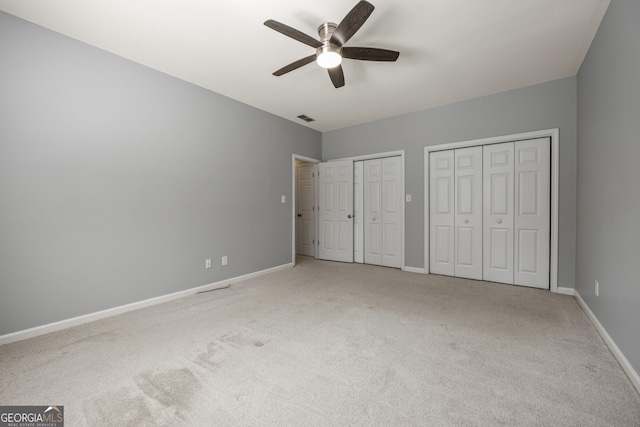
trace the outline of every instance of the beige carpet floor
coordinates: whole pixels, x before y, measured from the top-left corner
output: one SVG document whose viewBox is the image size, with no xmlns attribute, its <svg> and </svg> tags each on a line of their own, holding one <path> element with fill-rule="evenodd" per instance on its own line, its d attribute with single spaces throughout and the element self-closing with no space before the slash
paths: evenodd
<svg viewBox="0 0 640 427">
<path fill-rule="evenodd" d="M 408 273 L 381 267 L 324 262 L 301 257 L 296 267 L 237 284 L 227 289 L 201 294 L 0 347 L 0 405 L 65 405 L 66 426 L 216 425 L 295 426 L 388 426 L 409 425 L 432 426 L 640 426 L 640 397 L 573 297 L 506 285 Z"/>
</svg>

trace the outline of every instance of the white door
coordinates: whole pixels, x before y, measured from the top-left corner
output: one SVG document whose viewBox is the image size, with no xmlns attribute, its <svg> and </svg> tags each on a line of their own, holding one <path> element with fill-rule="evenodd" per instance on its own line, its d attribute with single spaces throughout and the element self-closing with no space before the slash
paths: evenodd
<svg viewBox="0 0 640 427">
<path fill-rule="evenodd" d="M 319 209 L 319 258 L 329 260 L 348 262 L 353 262 L 353 161 L 342 161 L 323 163 L 319 165 L 320 196 Z"/>
<path fill-rule="evenodd" d="M 363 177 L 364 169 L 363 161 L 357 161 L 353 163 L 354 169 L 354 212 L 353 216 L 354 226 L 354 263 L 364 263 L 364 224 L 363 220 L 364 200 L 364 196 L 363 191 L 364 181 Z"/>
<path fill-rule="evenodd" d="M 382 254 L 383 250 L 382 243 L 382 203 L 381 199 L 382 195 L 382 164 L 381 159 L 364 160 L 364 262 L 368 264 L 382 265 Z"/>
<path fill-rule="evenodd" d="M 315 247 L 314 243 L 315 235 L 315 214 L 314 210 L 315 200 L 315 176 L 317 165 L 309 164 L 302 164 L 297 169 L 297 196 L 296 200 L 297 220 L 296 234 L 297 246 L 297 254 L 302 255 L 311 256 L 315 256 Z"/>
<path fill-rule="evenodd" d="M 430 172 L 429 187 L 430 249 L 430 273 L 449 275 L 453 276 L 455 272 L 454 261 L 454 150 L 448 150 L 439 152 L 432 152 L 429 156 L 429 168 Z"/>
<path fill-rule="evenodd" d="M 483 202 L 482 173 L 482 163 L 483 153 L 481 146 L 454 150 L 455 166 L 455 184 L 454 193 L 455 197 L 454 244 L 455 276 L 481 280 L 483 276 L 482 254 L 483 250 L 482 237 L 483 218 L 482 211 Z"/>
<path fill-rule="evenodd" d="M 402 177 L 401 164 L 401 160 L 398 156 L 381 159 L 382 174 L 381 199 L 382 223 L 381 231 L 382 233 L 382 265 L 387 267 L 402 268 L 401 254 L 402 238 L 402 208 L 403 198 L 401 181 Z"/>
<path fill-rule="evenodd" d="M 541 139 L 519 141 L 515 142 L 515 213 L 514 236 L 514 284 L 519 285 L 549 289 L 550 223 L 550 138 L 539 138 Z"/>
<path fill-rule="evenodd" d="M 483 280 L 513 284 L 513 236 L 514 216 L 513 212 L 514 154 L 514 142 L 483 146 L 483 185 L 484 189 L 483 200 L 484 207 L 483 212 Z"/>
</svg>

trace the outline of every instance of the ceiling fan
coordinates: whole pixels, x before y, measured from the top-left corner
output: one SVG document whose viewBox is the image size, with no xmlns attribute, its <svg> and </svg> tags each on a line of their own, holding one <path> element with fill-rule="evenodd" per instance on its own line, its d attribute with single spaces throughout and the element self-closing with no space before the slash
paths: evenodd
<svg viewBox="0 0 640 427">
<path fill-rule="evenodd" d="M 322 67 L 327 69 L 331 80 L 336 89 L 345 85 L 344 75 L 341 63 L 343 58 L 370 61 L 385 61 L 392 62 L 397 60 L 399 52 L 391 50 L 366 47 L 348 47 L 344 45 L 360 28 L 370 16 L 374 9 L 373 5 L 366 1 L 360 1 L 343 19 L 338 25 L 331 22 L 323 23 L 318 29 L 320 40 L 315 39 L 300 31 L 274 20 L 265 20 L 264 25 L 287 36 L 312 47 L 316 49 L 316 53 L 296 61 L 274 72 L 273 75 L 280 76 L 315 61 Z"/>
</svg>

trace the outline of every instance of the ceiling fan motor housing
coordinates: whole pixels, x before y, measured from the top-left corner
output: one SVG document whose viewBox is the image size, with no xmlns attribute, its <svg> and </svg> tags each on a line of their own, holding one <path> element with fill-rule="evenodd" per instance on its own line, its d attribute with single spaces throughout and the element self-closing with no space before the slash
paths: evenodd
<svg viewBox="0 0 640 427">
<path fill-rule="evenodd" d="M 342 48 L 335 45 L 330 42 L 331 37 L 337 26 L 337 24 L 330 22 L 325 22 L 318 29 L 318 31 L 322 45 L 316 49 L 316 53 L 317 61 L 319 65 L 325 68 L 332 68 L 341 64 L 342 58 Z"/>
</svg>

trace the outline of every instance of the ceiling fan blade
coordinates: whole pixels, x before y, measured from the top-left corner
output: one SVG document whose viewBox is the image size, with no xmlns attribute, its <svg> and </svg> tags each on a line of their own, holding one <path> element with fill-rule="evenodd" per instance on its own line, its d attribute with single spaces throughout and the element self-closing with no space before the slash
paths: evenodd
<svg viewBox="0 0 640 427">
<path fill-rule="evenodd" d="M 322 43 L 312 37 L 305 34 L 300 31 L 279 22 L 272 20 L 268 20 L 264 22 L 264 25 L 291 38 L 315 48 L 321 47 Z"/>
<path fill-rule="evenodd" d="M 280 76 L 301 67 L 310 63 L 316 60 L 316 55 L 314 54 L 296 61 L 278 70 L 273 73 L 274 76 Z"/>
<path fill-rule="evenodd" d="M 359 60 L 376 61 L 396 61 L 399 56 L 399 52 L 391 50 L 365 47 L 342 47 L 342 54 L 344 58 Z"/>
<path fill-rule="evenodd" d="M 339 88 L 344 86 L 345 82 L 344 75 L 342 67 L 339 64 L 338 66 L 331 68 L 327 69 L 332 82 L 335 88 Z"/>
<path fill-rule="evenodd" d="M 333 33 L 330 42 L 340 47 L 344 45 L 360 28 L 370 16 L 374 9 L 374 6 L 370 3 L 366 1 L 360 1 L 342 20 Z"/>
</svg>

